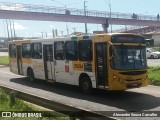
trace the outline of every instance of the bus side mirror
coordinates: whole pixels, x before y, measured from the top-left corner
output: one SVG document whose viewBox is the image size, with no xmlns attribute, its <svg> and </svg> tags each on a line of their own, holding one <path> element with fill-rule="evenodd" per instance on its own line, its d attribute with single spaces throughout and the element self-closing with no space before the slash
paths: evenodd
<svg viewBox="0 0 160 120">
<path fill-rule="evenodd" d="M 113 54 L 110 58 L 109 56 L 109 61 L 113 59 L 114 58 Z"/>
<path fill-rule="evenodd" d="M 113 54 L 114 50 L 112 46 L 110 46 L 109 51 L 109 60 L 110 60 L 114 57 Z"/>
</svg>

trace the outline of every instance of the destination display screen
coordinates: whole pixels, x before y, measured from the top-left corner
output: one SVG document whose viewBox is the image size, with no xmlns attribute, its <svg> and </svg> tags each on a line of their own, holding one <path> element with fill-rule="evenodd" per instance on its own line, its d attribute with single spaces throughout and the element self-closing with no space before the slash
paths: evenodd
<svg viewBox="0 0 160 120">
<path fill-rule="evenodd" d="M 139 36 L 129 35 L 114 35 L 116 36 L 112 36 L 111 41 L 113 43 L 136 43 L 145 44 L 145 38 Z"/>
</svg>

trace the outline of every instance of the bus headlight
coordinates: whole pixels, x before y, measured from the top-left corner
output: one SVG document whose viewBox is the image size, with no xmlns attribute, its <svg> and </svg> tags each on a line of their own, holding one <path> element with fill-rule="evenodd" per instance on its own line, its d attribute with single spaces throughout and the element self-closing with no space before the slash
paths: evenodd
<svg viewBox="0 0 160 120">
<path fill-rule="evenodd" d="M 112 77 L 115 79 L 118 77 L 115 75 Z"/>
</svg>

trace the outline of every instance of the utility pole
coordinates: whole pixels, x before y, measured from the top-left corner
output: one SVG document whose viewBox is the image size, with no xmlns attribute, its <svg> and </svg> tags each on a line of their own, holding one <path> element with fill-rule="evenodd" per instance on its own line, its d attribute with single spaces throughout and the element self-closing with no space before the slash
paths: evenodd
<svg viewBox="0 0 160 120">
<path fill-rule="evenodd" d="M 47 32 L 44 32 L 46 36 L 47 39 Z"/>
<path fill-rule="evenodd" d="M 42 34 L 42 39 L 43 37 L 43 32 L 41 32 Z"/>
<path fill-rule="evenodd" d="M 76 28 L 73 28 L 75 34 L 76 31 Z"/>
<path fill-rule="evenodd" d="M 8 41 L 10 41 L 10 36 L 8 23 L 7 19 L 6 19 L 7 31 L 8 37 Z"/>
<path fill-rule="evenodd" d="M 69 36 L 69 32 L 68 23 L 66 21 L 66 26 L 67 32 L 67 36 Z"/>
<path fill-rule="evenodd" d="M 55 32 L 53 28 L 52 31 L 53 39 L 55 36 Z"/>
<path fill-rule="evenodd" d="M 9 23 L 11 35 L 11 39 L 13 42 L 13 37 L 12 28 L 12 24 L 10 19 L 9 22 Z"/>
<path fill-rule="evenodd" d="M 63 31 L 61 31 L 62 37 L 63 35 Z"/>
<path fill-rule="evenodd" d="M 86 6 L 87 8 L 86 3 L 87 1 L 84 1 L 84 14 L 86 17 Z M 87 33 L 87 23 L 85 23 L 85 33 Z"/>
<path fill-rule="evenodd" d="M 16 35 L 15 31 L 14 20 L 12 20 L 13 22 L 13 30 L 14 38 L 16 41 Z"/>
<path fill-rule="evenodd" d="M 109 12 L 110 12 L 109 18 L 111 19 L 112 15 L 111 17 L 112 13 L 111 8 L 111 4 L 110 0 L 106 1 L 108 0 L 105 0 L 109 8 Z M 112 23 L 111 25 L 111 34 L 112 32 Z"/>
<path fill-rule="evenodd" d="M 66 24 L 67 36 L 69 36 L 69 29 L 67 21 Z M 67 5 L 65 3 L 64 7 L 65 5 L 66 12 L 67 10 Z M 66 13 L 67 15 L 67 12 Z"/>
</svg>

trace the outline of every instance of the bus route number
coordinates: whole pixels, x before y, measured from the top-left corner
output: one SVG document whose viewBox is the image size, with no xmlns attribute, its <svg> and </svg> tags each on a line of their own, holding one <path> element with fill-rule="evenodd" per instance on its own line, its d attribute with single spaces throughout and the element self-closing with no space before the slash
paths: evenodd
<svg viewBox="0 0 160 120">
<path fill-rule="evenodd" d="M 81 69 L 83 69 L 83 64 L 74 64 L 74 68 Z"/>
</svg>

